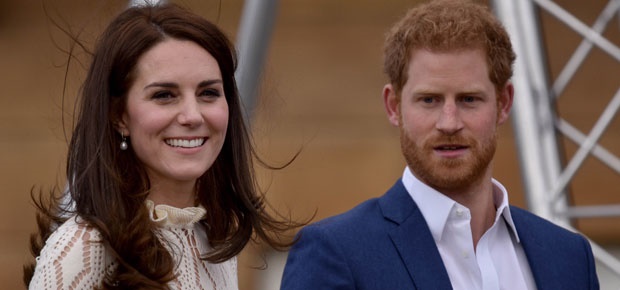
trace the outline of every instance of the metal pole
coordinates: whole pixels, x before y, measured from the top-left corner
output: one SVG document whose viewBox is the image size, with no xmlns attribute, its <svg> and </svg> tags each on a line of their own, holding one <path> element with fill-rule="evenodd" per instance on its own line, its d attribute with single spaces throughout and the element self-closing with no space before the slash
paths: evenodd
<svg viewBox="0 0 620 290">
<path fill-rule="evenodd" d="M 167 2 L 166 0 L 133 0 L 129 1 L 128 7 L 141 6 L 146 6 L 144 5 L 153 6 L 163 4 Z"/>
<path fill-rule="evenodd" d="M 563 225 L 569 225 L 569 219 L 554 214 L 567 208 L 567 202 L 565 197 L 556 204 L 550 202 L 548 194 L 552 187 L 552 182 L 556 180 L 561 171 L 561 164 L 559 150 L 554 126 L 555 112 L 549 96 L 548 74 L 542 49 L 535 8 L 530 1 L 514 1 L 494 0 L 494 11 L 503 22 L 512 39 L 514 49 L 517 55 L 513 79 L 515 90 L 514 108 L 512 116 L 518 149 L 528 208 L 537 215 Z"/>
<path fill-rule="evenodd" d="M 504 23 L 512 39 L 517 56 L 514 75 L 515 95 L 513 115 L 513 123 L 519 152 L 526 197 L 529 209 L 536 214 L 553 221 L 566 228 L 578 232 L 569 224 L 570 218 L 596 217 L 617 215 L 620 205 L 608 205 L 569 207 L 564 189 L 587 154 L 591 153 L 599 158 L 603 158 L 609 167 L 618 171 L 618 158 L 596 143 L 605 128 L 614 117 L 620 107 L 620 90 L 614 97 L 603 113 L 587 137 L 562 119 L 556 118 L 556 113 L 552 103 L 555 98 L 553 92 L 561 92 L 593 44 L 597 46 L 615 59 L 620 61 L 620 49 L 600 35 L 612 12 L 609 10 L 618 9 L 620 0 L 608 4 L 592 30 L 556 4 L 548 0 L 521 0 L 517 1 L 493 0 L 494 11 Z M 583 36 L 587 40 L 582 43 L 552 90 L 548 84 L 548 73 L 543 56 L 544 49 L 541 45 L 538 20 L 536 16 L 533 1 Z M 561 170 L 560 152 L 555 133 L 555 126 L 571 140 L 580 143 L 580 148 L 563 172 Z M 620 261 L 594 242 L 590 241 L 596 259 L 616 274 L 620 276 Z"/>
<path fill-rule="evenodd" d="M 236 78 L 241 99 L 245 109 L 245 118 L 248 123 L 251 118 L 256 103 L 257 93 L 266 56 L 277 12 L 278 4 L 278 0 L 246 0 L 244 6 L 239 30 L 237 40 L 237 47 L 239 55 L 239 65 L 236 72 Z"/>
</svg>

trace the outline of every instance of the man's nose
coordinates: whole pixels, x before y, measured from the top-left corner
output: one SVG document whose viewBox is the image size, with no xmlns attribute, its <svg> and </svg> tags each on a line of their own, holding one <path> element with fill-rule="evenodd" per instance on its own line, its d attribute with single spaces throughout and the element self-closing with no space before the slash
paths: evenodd
<svg viewBox="0 0 620 290">
<path fill-rule="evenodd" d="M 459 109 L 457 105 L 454 101 L 446 101 L 440 110 L 438 119 L 436 123 L 436 129 L 447 135 L 454 135 L 463 128 L 463 125 Z"/>
</svg>

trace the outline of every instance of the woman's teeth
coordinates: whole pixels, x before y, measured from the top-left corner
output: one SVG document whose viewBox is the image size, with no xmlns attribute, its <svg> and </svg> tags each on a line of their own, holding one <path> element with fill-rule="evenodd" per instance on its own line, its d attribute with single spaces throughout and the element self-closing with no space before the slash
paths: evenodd
<svg viewBox="0 0 620 290">
<path fill-rule="evenodd" d="M 202 146 L 204 142 L 204 138 L 199 138 L 197 139 L 188 140 L 184 139 L 167 139 L 166 138 L 165 143 L 173 147 L 193 148 L 196 147 Z"/>
</svg>

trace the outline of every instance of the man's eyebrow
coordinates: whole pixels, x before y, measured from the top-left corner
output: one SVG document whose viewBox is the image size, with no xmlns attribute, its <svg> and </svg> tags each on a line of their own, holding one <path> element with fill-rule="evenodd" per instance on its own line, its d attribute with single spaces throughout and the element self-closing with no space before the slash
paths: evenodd
<svg viewBox="0 0 620 290">
<path fill-rule="evenodd" d="M 468 90 L 466 91 L 465 91 L 457 93 L 458 96 L 467 95 L 482 95 L 486 93 L 484 91 L 476 90 Z"/>
</svg>

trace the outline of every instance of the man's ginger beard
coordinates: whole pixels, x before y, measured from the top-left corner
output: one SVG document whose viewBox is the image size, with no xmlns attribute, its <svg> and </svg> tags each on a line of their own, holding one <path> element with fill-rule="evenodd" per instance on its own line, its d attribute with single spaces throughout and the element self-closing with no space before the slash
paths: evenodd
<svg viewBox="0 0 620 290">
<path fill-rule="evenodd" d="M 401 124 L 400 129 L 401 148 L 408 165 L 415 176 L 423 182 L 435 189 L 439 191 L 451 191 L 460 189 L 464 189 L 477 182 L 482 178 L 494 155 L 496 149 L 497 139 L 497 131 L 492 137 L 485 140 L 476 140 L 472 138 L 462 136 L 459 132 L 455 135 L 448 135 L 440 133 L 428 137 L 424 140 L 413 140 L 403 128 Z M 469 153 L 466 157 L 452 158 L 441 158 L 435 154 L 434 147 L 441 144 L 458 144 L 468 146 Z"/>
</svg>

